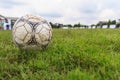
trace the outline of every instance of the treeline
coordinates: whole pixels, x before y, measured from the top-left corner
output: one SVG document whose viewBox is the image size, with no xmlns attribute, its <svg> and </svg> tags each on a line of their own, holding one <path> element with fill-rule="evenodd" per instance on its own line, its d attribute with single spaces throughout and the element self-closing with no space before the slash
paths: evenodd
<svg viewBox="0 0 120 80">
<path fill-rule="evenodd" d="M 57 23 L 53 24 L 55 23 L 50 22 L 50 24 L 52 27 L 53 28 L 62 28 L 62 27 L 75 28 L 82 27 L 87 28 L 89 26 L 81 24 L 80 23 L 72 25 L 70 24 L 65 24 L 67 25 Z"/>
<path fill-rule="evenodd" d="M 118 22 L 115 20 L 109 20 L 107 21 L 100 21 L 96 24 L 88 25 L 90 26 L 78 23 L 73 25 L 69 24 L 65 24 L 55 23 L 50 22 L 50 24 L 52 27 L 53 28 L 60 28 L 64 27 L 73 28 L 94 28 L 92 27 L 99 28 L 104 28 L 102 27 L 106 25 L 108 29 L 109 27 L 110 29 L 110 25 L 115 25 L 115 28 L 119 28 L 120 26 L 120 19 Z"/>
<path fill-rule="evenodd" d="M 115 28 L 119 28 L 120 24 L 119 22 L 116 22 L 116 20 L 110 20 L 106 21 L 100 21 L 96 24 L 92 24 L 91 27 L 100 28 L 104 28 L 102 27 L 106 25 L 108 29 L 109 27 L 110 29 L 110 25 L 115 25 Z"/>
</svg>

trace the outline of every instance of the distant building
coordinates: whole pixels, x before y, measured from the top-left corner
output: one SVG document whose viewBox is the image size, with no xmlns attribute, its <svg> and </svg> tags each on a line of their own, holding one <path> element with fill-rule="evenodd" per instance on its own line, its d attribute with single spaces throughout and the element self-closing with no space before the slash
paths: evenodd
<svg viewBox="0 0 120 80">
<path fill-rule="evenodd" d="M 15 22 L 18 18 L 16 17 L 7 17 L 0 15 L 0 30 L 11 30 Z"/>
<path fill-rule="evenodd" d="M 7 19 L 10 23 L 11 29 L 12 29 L 14 24 L 18 18 L 19 17 L 6 17 Z"/>
<path fill-rule="evenodd" d="M 4 29 L 4 24 L 6 20 L 6 18 L 4 16 L 0 15 L 0 29 L 4 30 L 2 29 Z"/>
<path fill-rule="evenodd" d="M 57 27 L 55 28 L 61 28 L 65 25 L 58 23 L 53 24 Z"/>
</svg>

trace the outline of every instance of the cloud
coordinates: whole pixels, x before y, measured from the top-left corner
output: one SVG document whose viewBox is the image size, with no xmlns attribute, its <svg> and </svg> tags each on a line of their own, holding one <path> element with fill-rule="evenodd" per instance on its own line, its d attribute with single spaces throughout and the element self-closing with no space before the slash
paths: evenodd
<svg viewBox="0 0 120 80">
<path fill-rule="evenodd" d="M 25 5 L 25 3 L 13 0 L 0 0 L 0 7 L 5 8 L 13 8 L 14 6 Z"/>
<path fill-rule="evenodd" d="M 41 16 L 45 17 L 58 18 L 62 17 L 62 14 L 56 13 L 40 13 Z"/>
<path fill-rule="evenodd" d="M 80 22 L 80 23 L 87 24 L 91 24 L 99 22 L 97 21 L 112 19 L 119 19 L 120 15 L 119 17 L 120 12 L 119 10 L 120 4 L 119 6 L 120 1 L 118 0 L 29 0 L 0 0 L 0 14 L 7 16 L 21 16 L 27 14 L 35 14 L 40 15 L 44 17 L 49 21 L 62 23 L 66 24 L 70 23 L 72 24 Z"/>
</svg>

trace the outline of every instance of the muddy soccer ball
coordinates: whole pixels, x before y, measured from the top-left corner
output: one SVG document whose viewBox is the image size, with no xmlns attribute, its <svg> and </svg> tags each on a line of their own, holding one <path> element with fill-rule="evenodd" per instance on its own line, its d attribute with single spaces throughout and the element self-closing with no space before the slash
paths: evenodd
<svg viewBox="0 0 120 80">
<path fill-rule="evenodd" d="M 24 16 L 23 16 L 16 21 L 13 27 L 12 32 L 14 43 L 21 49 L 42 49 L 46 48 L 49 43 L 50 43 L 52 35 L 52 30 L 51 26 L 46 20 L 39 16 L 31 15 L 26 15 Z"/>
</svg>

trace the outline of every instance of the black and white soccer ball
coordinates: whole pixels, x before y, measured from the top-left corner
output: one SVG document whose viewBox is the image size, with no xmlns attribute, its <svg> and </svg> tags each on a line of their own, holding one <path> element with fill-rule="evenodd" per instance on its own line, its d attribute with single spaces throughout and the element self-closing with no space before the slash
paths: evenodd
<svg viewBox="0 0 120 80">
<path fill-rule="evenodd" d="M 26 15 L 24 16 L 23 16 L 16 21 L 13 27 L 12 32 L 14 43 L 21 49 L 42 49 L 46 48 L 49 43 L 50 43 L 52 35 L 52 30 L 51 26 L 46 20 L 39 16 L 33 15 Z"/>
</svg>

